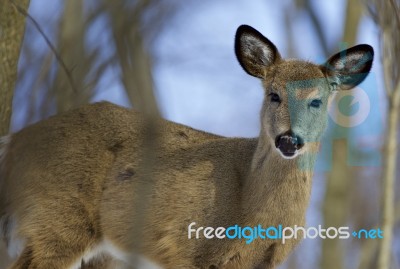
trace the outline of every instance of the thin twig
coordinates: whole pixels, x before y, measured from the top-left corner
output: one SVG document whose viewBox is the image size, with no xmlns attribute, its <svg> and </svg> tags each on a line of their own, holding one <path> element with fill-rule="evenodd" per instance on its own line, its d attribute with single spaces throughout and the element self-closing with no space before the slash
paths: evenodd
<svg viewBox="0 0 400 269">
<path fill-rule="evenodd" d="M 325 56 L 330 54 L 330 49 L 326 41 L 325 34 L 324 36 L 324 31 L 319 20 L 317 15 L 314 9 L 309 0 L 308 0 L 306 1 L 305 2 L 305 8 L 309 15 L 314 28 L 315 28 L 315 30 L 319 40 L 320 40 L 320 44 Z"/>
<path fill-rule="evenodd" d="M 43 30 L 37 21 L 24 9 L 17 4 L 12 0 L 8 0 L 17 10 L 19 12 L 30 20 L 33 24 L 36 29 L 37 29 L 44 39 L 46 43 L 54 54 L 56 58 L 56 59 L 62 68 L 65 72 L 71 87 L 74 92 L 77 93 L 77 90 L 74 84 L 72 76 L 66 65 L 62 59 L 62 58 L 53 45 L 50 40 L 44 32 Z"/>
</svg>

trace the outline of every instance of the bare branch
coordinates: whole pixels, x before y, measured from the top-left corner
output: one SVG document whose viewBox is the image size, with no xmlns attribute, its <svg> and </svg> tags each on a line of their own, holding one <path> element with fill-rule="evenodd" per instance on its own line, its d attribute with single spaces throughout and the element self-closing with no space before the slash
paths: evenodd
<svg viewBox="0 0 400 269">
<path fill-rule="evenodd" d="M 67 76 L 72 89 L 76 92 L 77 92 L 76 88 L 73 81 L 71 74 L 59 53 L 58 52 L 39 24 L 26 10 L 17 4 L 12 0 L 9 0 L 12 5 L 23 15 L 29 19 L 37 30 L 42 36 L 48 46 L 54 54 L 58 62 L 64 71 Z"/>
<path fill-rule="evenodd" d="M 385 85 L 387 96 L 388 107 L 387 118 L 387 130 L 384 149 L 385 151 L 384 165 L 382 169 L 381 216 L 381 226 L 384 233 L 384 237 L 379 243 L 378 269 L 385 269 L 390 268 L 391 260 L 395 209 L 394 205 L 395 195 L 396 166 L 398 150 L 397 134 L 399 122 L 400 104 L 400 66 L 397 60 L 400 56 L 400 34 L 399 3 L 392 0 L 386 1 L 374 0 L 372 3 L 376 11 L 377 21 L 381 29 L 383 53 L 382 62 L 383 60 Z"/>
</svg>

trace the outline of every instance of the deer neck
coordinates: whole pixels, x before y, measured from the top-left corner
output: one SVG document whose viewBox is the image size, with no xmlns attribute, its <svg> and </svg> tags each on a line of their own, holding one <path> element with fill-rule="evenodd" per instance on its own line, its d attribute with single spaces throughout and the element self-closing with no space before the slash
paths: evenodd
<svg viewBox="0 0 400 269">
<path fill-rule="evenodd" d="M 290 215 L 291 209 L 295 214 L 299 213 L 304 214 L 309 202 L 314 165 L 316 157 L 316 153 L 312 154 L 302 154 L 293 159 L 283 159 L 279 152 L 275 148 L 270 139 L 264 135 L 263 130 L 258 140 L 258 144 L 252 159 L 251 168 L 243 186 L 243 201 L 242 203 L 245 215 L 250 216 L 263 216 L 271 219 L 271 216 L 279 216 L 279 212 L 287 211 Z M 277 211 L 275 214 L 271 211 Z M 313 145 L 317 148 L 317 144 Z"/>
</svg>

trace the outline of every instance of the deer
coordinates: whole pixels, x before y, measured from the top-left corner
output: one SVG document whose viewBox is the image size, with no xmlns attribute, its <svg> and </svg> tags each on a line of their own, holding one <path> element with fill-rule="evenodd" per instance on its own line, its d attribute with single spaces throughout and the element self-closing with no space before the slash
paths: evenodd
<svg viewBox="0 0 400 269">
<path fill-rule="evenodd" d="M 239 63 L 246 73 L 261 80 L 264 92 L 264 98 L 260 114 L 260 132 L 257 138 L 229 138 L 205 132 L 159 118 L 151 153 L 152 161 L 148 164 L 146 154 L 148 122 L 142 113 L 106 102 L 88 104 L 59 115 L 53 116 L 2 138 L 0 145 L 0 211 L 2 232 L 9 254 L 16 258 L 10 269 L 84 268 L 89 264 L 95 264 L 94 268 L 120 268 L 139 258 L 153 262 L 163 268 L 200 269 L 272 269 L 280 265 L 302 239 L 294 237 L 283 244 L 280 240 L 259 238 L 248 244 L 242 239 L 194 237 L 199 227 L 254 227 L 260 224 L 266 227 L 305 225 L 305 213 L 309 203 L 314 166 L 328 120 L 328 107 L 336 92 L 353 88 L 362 82 L 369 73 L 372 66 L 374 51 L 370 45 L 360 44 L 337 53 L 321 64 L 295 59 L 284 59 L 271 41 L 251 26 L 241 25 L 236 32 L 234 50 Z"/>
</svg>

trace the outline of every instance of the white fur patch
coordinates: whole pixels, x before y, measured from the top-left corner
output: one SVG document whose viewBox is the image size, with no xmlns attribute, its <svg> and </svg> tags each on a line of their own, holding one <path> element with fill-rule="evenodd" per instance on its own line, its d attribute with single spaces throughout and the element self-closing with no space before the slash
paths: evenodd
<svg viewBox="0 0 400 269">
<path fill-rule="evenodd" d="M 79 269 L 81 266 L 82 261 L 86 263 L 87 262 L 88 262 L 92 259 L 106 253 L 103 244 L 100 244 L 85 252 L 73 265 L 68 268 L 71 269 Z"/>
<path fill-rule="evenodd" d="M 277 150 L 281 156 L 282 157 L 285 159 L 292 159 L 296 158 L 299 154 L 299 151 L 296 150 L 293 156 L 287 156 L 282 153 L 278 148 Z"/>
<path fill-rule="evenodd" d="M 136 265 L 132 268 L 147 269 L 163 269 L 162 267 L 156 264 L 145 257 L 141 255 L 136 255 L 134 262 L 129 263 Z"/>
<path fill-rule="evenodd" d="M 81 261 L 88 262 L 92 259 L 100 256 L 101 255 L 107 255 L 120 262 L 123 262 L 119 265 L 114 265 L 112 269 L 117 269 L 130 268 L 127 264 L 133 264 L 133 261 L 136 266 L 133 268 L 146 269 L 162 269 L 162 268 L 141 255 L 130 255 L 117 247 L 113 243 L 108 240 L 104 240 L 104 241 L 93 248 L 84 253 L 73 265 L 68 268 L 71 269 L 80 269 Z"/>
</svg>

